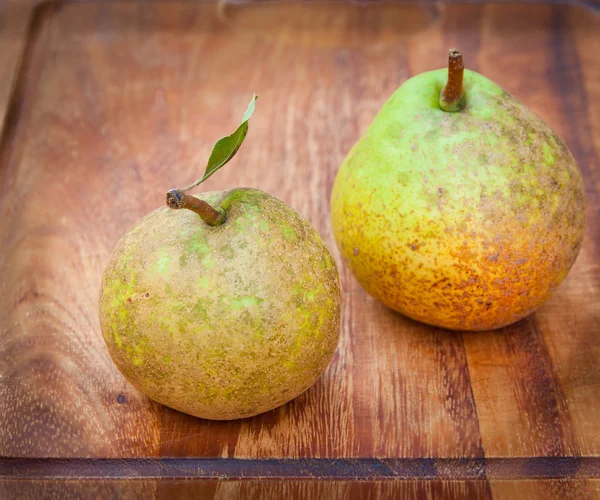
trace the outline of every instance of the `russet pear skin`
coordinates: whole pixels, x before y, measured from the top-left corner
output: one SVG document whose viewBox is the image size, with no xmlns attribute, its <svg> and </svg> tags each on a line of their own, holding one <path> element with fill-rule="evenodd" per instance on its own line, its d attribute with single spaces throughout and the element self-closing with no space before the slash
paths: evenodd
<svg viewBox="0 0 600 500">
<path fill-rule="evenodd" d="M 106 345 L 115 364 L 133 386 L 154 400 L 180 411 L 202 418 L 226 420 L 252 416 L 277 407 L 296 397 L 313 384 L 329 364 L 338 343 L 340 320 L 340 289 L 336 265 L 317 231 L 288 205 L 262 191 L 238 187 L 229 191 L 203 193 L 196 197 L 224 210 L 227 220 L 219 226 L 209 226 L 194 211 L 159 208 L 134 225 L 117 243 L 105 271 L 100 296 L 100 323 Z"/>
</svg>

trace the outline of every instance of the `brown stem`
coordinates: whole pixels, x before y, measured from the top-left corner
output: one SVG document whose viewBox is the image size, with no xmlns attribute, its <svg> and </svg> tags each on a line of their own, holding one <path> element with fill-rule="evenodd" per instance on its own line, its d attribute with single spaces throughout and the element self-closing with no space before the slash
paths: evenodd
<svg viewBox="0 0 600 500">
<path fill-rule="evenodd" d="M 192 211 L 199 215 L 206 223 L 212 226 L 216 226 L 224 223 L 226 218 L 224 209 L 219 208 L 215 208 L 207 202 L 186 193 L 182 190 L 175 189 L 168 192 L 166 196 L 166 203 L 169 208 L 176 209 L 180 209 L 184 208 Z"/>
<path fill-rule="evenodd" d="M 447 82 L 441 93 L 439 100 L 439 105 L 442 110 L 448 112 L 454 112 L 462 110 L 465 106 L 465 96 L 463 88 L 463 79 L 464 67 L 462 55 L 457 49 L 451 49 L 449 52 L 448 75 Z"/>
</svg>

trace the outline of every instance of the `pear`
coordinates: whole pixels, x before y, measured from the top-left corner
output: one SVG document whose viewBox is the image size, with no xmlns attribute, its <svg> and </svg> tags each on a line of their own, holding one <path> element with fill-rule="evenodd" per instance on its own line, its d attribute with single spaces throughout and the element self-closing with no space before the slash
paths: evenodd
<svg viewBox="0 0 600 500">
<path fill-rule="evenodd" d="M 385 103 L 362 138 L 352 148 L 338 171 L 332 194 L 332 227 L 342 257 L 366 291 L 389 307 L 418 321 L 453 330 L 484 330 L 502 327 L 525 317 L 547 300 L 565 277 L 581 249 L 585 220 L 585 204 L 582 178 L 574 158 L 556 133 L 527 107 L 485 76 L 464 69 L 461 52 L 451 49 L 448 68 L 424 73 L 407 80 Z"/>
<path fill-rule="evenodd" d="M 258 189 L 240 188 L 192 196 L 187 192 L 211 175 L 236 154 L 247 132 L 248 120 L 254 108 L 254 97 L 236 133 L 216 143 L 204 177 L 187 188 L 169 191 L 166 206 L 158 208 L 134 225 L 117 243 L 104 272 L 100 296 L 100 321 L 102 333 L 112 360 L 131 384 L 151 399 L 177 410 L 202 418 L 226 420 L 252 416 L 277 407 L 298 396 L 315 382 L 329 363 L 338 343 L 340 318 L 340 294 L 338 273 L 333 259 L 317 231 L 287 204 Z"/>
</svg>

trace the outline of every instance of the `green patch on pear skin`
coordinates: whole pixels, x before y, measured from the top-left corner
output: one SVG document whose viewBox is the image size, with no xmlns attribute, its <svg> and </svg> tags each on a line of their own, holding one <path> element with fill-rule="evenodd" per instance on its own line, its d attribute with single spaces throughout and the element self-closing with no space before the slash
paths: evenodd
<svg viewBox="0 0 600 500">
<path fill-rule="evenodd" d="M 242 296 L 240 297 L 234 297 L 229 299 L 229 307 L 234 311 L 239 311 L 246 308 L 260 305 L 265 300 L 259 297 L 251 296 Z"/>
<path fill-rule="evenodd" d="M 133 276 L 129 279 L 125 281 L 117 278 L 108 281 L 105 286 L 109 295 L 112 297 L 110 304 L 112 314 L 107 318 L 110 323 L 114 341 L 120 349 L 123 345 L 121 325 L 127 324 L 130 320 L 129 310 L 127 306 L 133 295 L 135 290 L 135 280 Z M 126 269 L 128 263 L 131 259 L 125 254 L 121 261 L 120 270 Z"/>
<path fill-rule="evenodd" d="M 131 383 L 151 398 L 181 411 L 206 418 L 221 419 L 239 418 L 261 413 L 289 401 L 314 383 L 331 359 L 339 337 L 340 305 L 339 279 L 334 261 L 315 229 L 288 206 L 268 194 L 252 189 L 235 190 L 197 195 L 226 210 L 226 222 L 219 226 L 209 227 L 192 211 L 161 208 L 146 216 L 119 241 L 105 271 L 100 301 L 101 329 L 112 358 Z M 147 272 L 167 257 L 166 273 Z M 140 299 L 122 301 L 124 293 Z M 124 254 L 130 255 L 126 265 L 120 265 Z M 120 307 L 127 312 L 119 320 Z"/>
<path fill-rule="evenodd" d="M 296 234 L 293 228 L 289 227 L 283 227 L 283 234 L 285 239 L 289 242 L 293 242 L 296 238 Z"/>
<path fill-rule="evenodd" d="M 160 254 L 157 260 L 156 265 L 156 269 L 158 273 L 164 274 L 168 271 L 168 267 L 170 262 L 171 262 L 171 258 L 168 253 L 165 249 L 161 249 Z"/>
<path fill-rule="evenodd" d="M 210 247 L 206 241 L 206 237 L 203 233 L 202 229 L 199 229 L 191 234 L 188 233 L 183 239 L 183 246 L 185 251 L 188 254 L 192 253 L 197 255 L 199 258 L 203 258 L 206 254 L 210 252 Z"/>
<path fill-rule="evenodd" d="M 116 345 L 119 349 L 122 348 L 122 341 L 118 331 L 118 324 L 114 323 L 113 324 L 113 335 Z"/>
</svg>

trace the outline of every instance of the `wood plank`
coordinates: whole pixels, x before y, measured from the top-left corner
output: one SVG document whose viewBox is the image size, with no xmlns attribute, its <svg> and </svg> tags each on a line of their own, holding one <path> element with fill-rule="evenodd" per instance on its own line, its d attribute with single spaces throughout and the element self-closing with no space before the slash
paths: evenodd
<svg viewBox="0 0 600 500">
<path fill-rule="evenodd" d="M 576 95 L 568 98 L 567 105 L 577 117 L 577 127 L 565 127 L 566 139 L 578 145 L 574 152 L 584 172 L 586 180 L 588 209 L 586 251 L 580 259 L 580 266 L 571 283 L 579 285 L 565 291 L 564 300 L 560 306 L 578 310 L 584 304 L 587 314 L 577 314 L 570 318 L 570 331 L 576 333 L 548 343 L 554 363 L 560 375 L 562 387 L 570 403 L 570 415 L 576 429 L 579 447 L 583 455 L 598 455 L 600 448 L 600 422 L 595 416 L 599 408 L 600 369 L 598 361 L 600 357 L 600 309 L 592 305 L 600 294 L 600 106 L 596 104 L 600 99 L 600 62 L 597 56 L 600 50 L 600 37 L 595 36 L 600 26 L 598 15 L 591 17 L 586 9 L 572 9 L 563 20 L 562 29 L 569 35 L 565 43 L 569 47 L 571 56 L 577 63 L 578 70 L 567 88 L 573 88 Z"/>
<path fill-rule="evenodd" d="M 35 40 L 24 64 L 27 75 L 18 81 L 24 86 L 9 113 L 17 117 L 4 131 L 0 161 L 2 176 L 0 236 L 3 257 L 0 261 L 0 315 L 2 335 L 0 339 L 0 456 L 118 456 L 155 455 L 158 451 L 158 406 L 134 391 L 114 369 L 98 331 L 97 296 L 103 264 L 113 244 L 110 234 L 120 229 L 107 225 L 107 233 L 86 230 L 93 224 L 102 224 L 104 218 L 120 220 L 119 206 L 109 204 L 101 210 L 96 209 L 105 203 L 107 193 L 83 185 L 94 180 L 94 152 L 101 143 L 99 124 L 69 104 L 85 95 L 88 88 L 69 73 L 76 68 L 46 63 L 68 54 L 68 47 L 57 31 L 60 27 L 54 21 L 59 9 L 49 5 L 35 13 L 43 17 L 33 21 L 39 29 L 32 33 Z M 82 160 L 78 155 L 87 139 L 91 158 Z M 66 76 L 71 85 L 62 87 Z M 82 134 L 75 138 L 74 129 Z M 118 396 L 127 393 L 124 401 Z"/>
<path fill-rule="evenodd" d="M 47 480 L 2 480 L 0 484 L 0 497 L 8 499 L 33 500 L 38 500 L 42 498 L 46 500 L 75 500 L 83 498 L 106 499 L 112 499 L 116 498 L 123 499 L 157 499 L 157 480 L 104 481 L 84 480 L 75 481 Z M 197 491 L 204 493 L 212 492 L 215 488 L 210 485 L 196 485 Z M 188 483 L 191 490 L 195 483 Z"/>
<path fill-rule="evenodd" d="M 496 480 L 490 481 L 492 497 L 497 500 L 529 499 L 566 500 L 590 500 L 597 499 L 600 495 L 600 480 L 596 479 L 591 480 L 530 480 L 518 481 Z"/>
<path fill-rule="evenodd" d="M 9 0 L 1 6 L 0 27 L 0 77 L 0 131 L 2 130 L 18 69 L 27 40 L 28 32 L 28 25 L 33 7 L 32 2 L 24 1 L 18 2 Z"/>
<path fill-rule="evenodd" d="M 112 482 L 88 481 L 73 482 L 57 481 L 22 481 L 0 482 L 0 493 L 9 498 L 16 497 L 25 500 L 41 498 L 68 500 L 82 497 L 131 499 L 138 498 L 154 498 L 158 500 L 180 499 L 227 500 L 233 498 L 242 498 L 250 500 L 265 500 L 275 498 L 288 498 L 292 500 L 309 500 L 317 498 L 326 498 L 330 500 L 397 500 L 423 498 L 465 499 L 491 499 L 485 488 L 485 481 L 468 482 L 462 481 L 351 482 L 347 481 L 218 481 L 166 481 L 136 480 Z"/>
<path fill-rule="evenodd" d="M 177 498 L 183 500 L 201 498 L 205 500 L 226 500 L 232 498 L 260 500 L 272 498 L 288 498 L 292 500 L 323 498 L 334 500 L 412 500 L 422 498 L 512 500 L 516 498 L 523 500 L 543 498 L 550 500 L 584 500 L 597 498 L 600 493 L 600 480 L 553 480 L 491 481 L 491 492 L 487 490 L 485 481 L 372 481 L 359 482 L 339 481 L 288 481 L 272 480 L 250 481 L 176 481 L 136 480 L 107 482 L 94 480 L 76 481 L 48 481 L 15 480 L 0 482 L 0 494 L 4 498 L 37 499 L 42 498 L 71 500 L 84 496 L 98 498 L 154 498 L 158 500 Z"/>
<path fill-rule="evenodd" d="M 318 459 L 313 458 L 297 459 L 186 458 L 108 458 L 104 459 L 25 458 L 0 458 L 0 479 L 33 479 L 40 480 L 56 478 L 79 480 L 101 478 L 117 480 L 152 478 L 163 479 L 279 479 L 328 480 L 332 479 L 347 480 L 466 480 L 583 479 L 600 479 L 600 457 L 536 457 L 514 458 L 408 458 Z"/>
<path fill-rule="evenodd" d="M 552 298 L 532 316 L 496 333 L 485 335 L 464 335 L 473 389 L 475 395 L 485 456 L 595 455 L 599 453 L 599 428 L 594 415 L 600 411 L 600 401 L 598 397 L 600 309 L 597 300 L 588 300 L 598 296 L 598 239 L 597 224 L 599 212 L 589 211 L 587 233 L 582 251 L 571 273 Z M 600 197 L 592 182 L 600 164 L 585 151 L 591 142 L 590 132 L 586 131 L 589 109 L 582 106 L 578 96 L 582 91 L 577 54 L 571 38 L 578 29 L 565 24 L 570 9 L 559 6 L 536 7 L 536 16 L 530 16 L 527 7 L 486 5 L 484 9 L 484 31 L 478 60 L 481 71 L 532 107 L 565 139 L 581 166 L 587 182 L 587 196 L 593 206 Z M 600 19 L 580 11 L 596 28 L 600 30 Z M 600 60 L 589 61 L 591 68 L 600 68 Z M 561 98 L 565 91 L 573 95 Z M 520 79 L 514 75 L 527 75 Z"/>
</svg>

